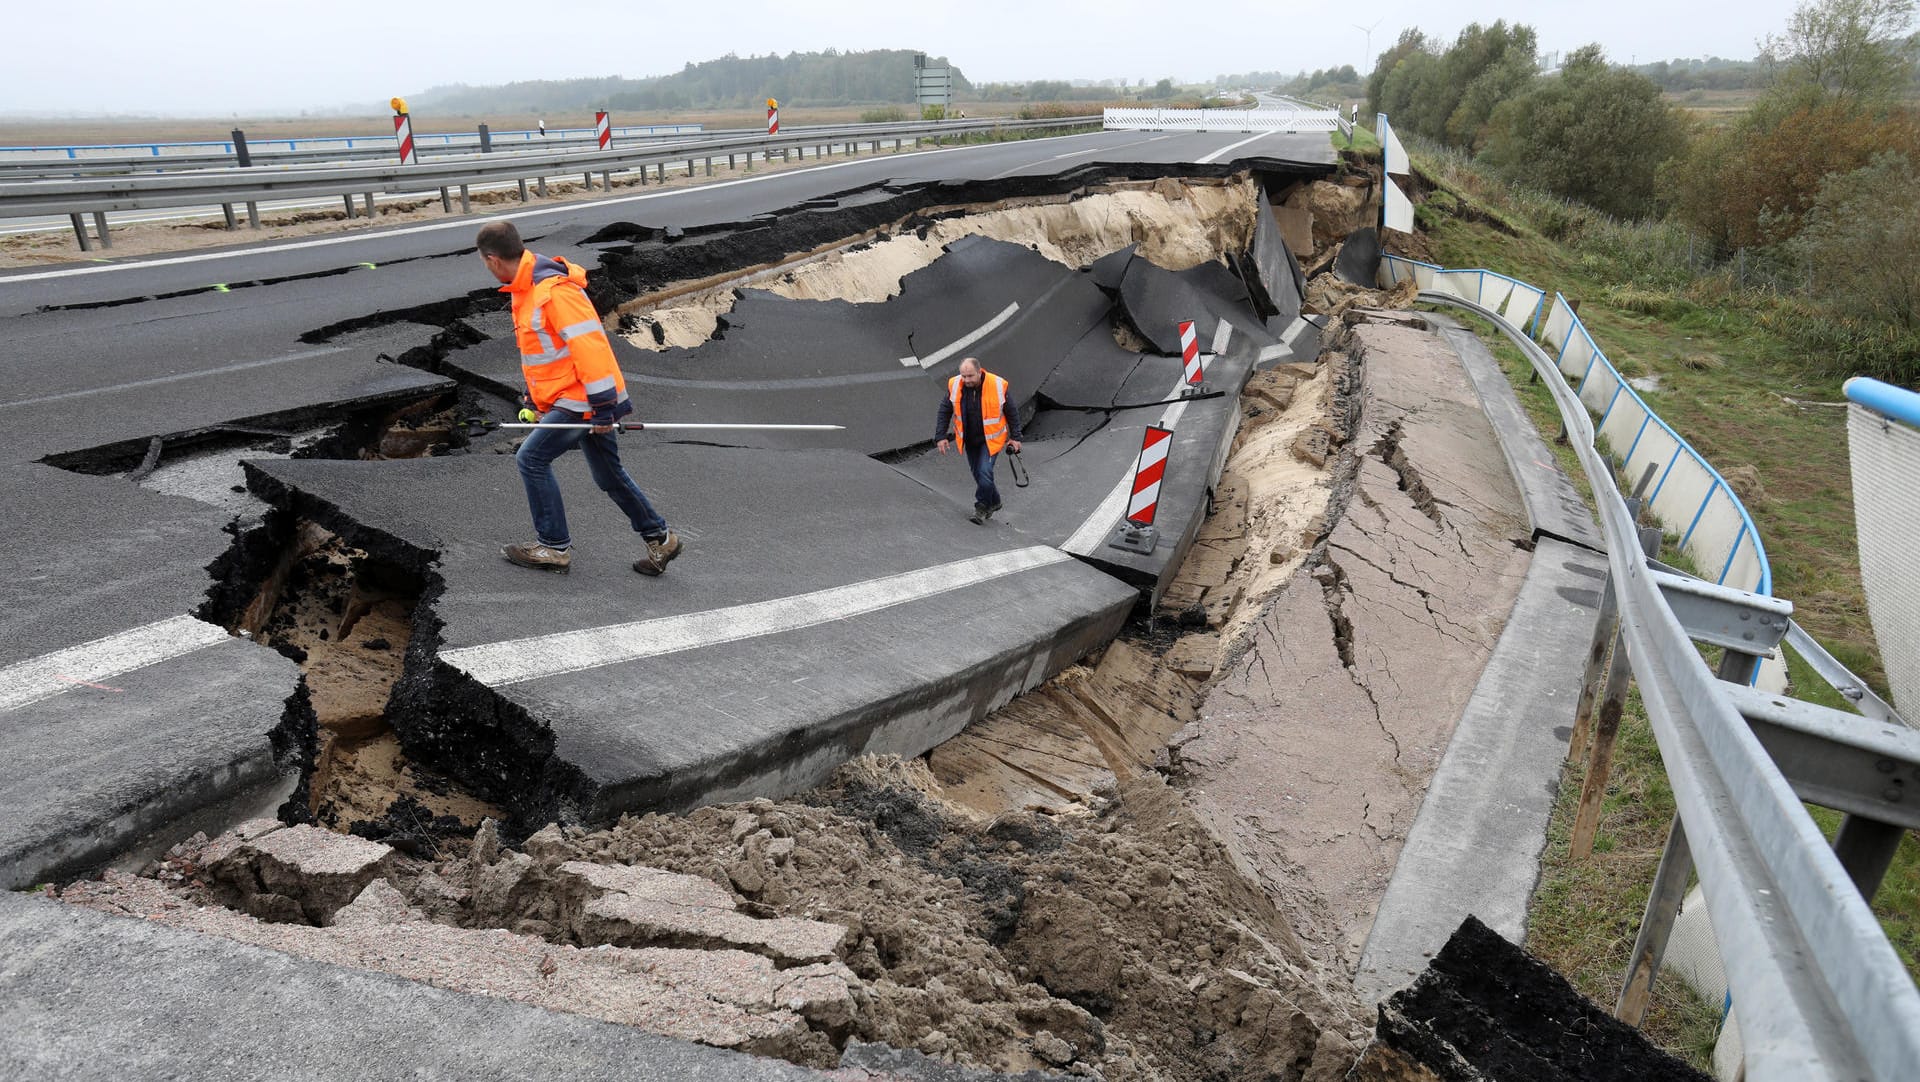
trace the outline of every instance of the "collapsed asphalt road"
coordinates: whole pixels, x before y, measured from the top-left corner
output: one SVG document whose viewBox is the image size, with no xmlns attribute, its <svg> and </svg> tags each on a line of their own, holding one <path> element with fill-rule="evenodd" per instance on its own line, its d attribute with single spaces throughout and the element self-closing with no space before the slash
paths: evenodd
<svg viewBox="0 0 1920 1082">
<path fill-rule="evenodd" d="M 393 700 L 407 752 L 527 824 L 806 786 L 858 751 L 921 751 L 1111 636 L 1141 588 L 1157 585 L 1195 527 L 1232 412 L 1217 398 L 1100 416 L 1062 409 L 1034 426 L 1041 447 L 1075 451 L 1047 471 L 1031 512 L 989 531 L 952 530 L 954 502 L 881 459 L 914 454 L 960 340 L 1009 373 L 1028 408 L 1067 372 L 1109 372 L 1062 404 L 1075 407 L 1172 398 L 1177 362 L 1097 346 L 1115 319 L 1162 338 L 1172 318 L 1198 319 L 1224 383 L 1288 351 L 1232 274 L 1169 273 L 1143 260 L 1124 261 L 1117 290 L 1002 242 L 981 240 L 916 273 L 901 297 L 836 322 L 833 302 L 777 301 L 778 320 L 736 321 L 699 362 L 623 348 L 622 362 L 653 407 L 689 419 L 746 420 L 832 408 L 850 422 L 845 444 L 789 441 L 731 448 L 642 447 L 643 477 L 693 546 L 669 578 L 636 584 L 616 551 L 592 552 L 563 584 L 515 575 L 493 553 L 525 529 L 511 469 L 461 435 L 425 459 L 368 461 L 397 418 L 436 409 L 504 412 L 494 395 L 518 384 L 498 299 L 472 265 L 469 222 L 235 253 L 11 276 L 0 311 L 9 324 L 6 479 L 18 509 L 10 542 L 53 547 L 45 569 L 8 582 L 0 635 L 7 803 L 0 867 L 15 887 L 91 864 L 193 809 L 244 796 L 319 753 L 297 664 L 221 633 L 285 583 L 274 575 L 306 521 L 331 529 L 384 576 L 414 580 L 420 595 Z M 1119 175 L 1231 174 L 1218 137 L 1081 139 L 1073 151 L 1023 144 L 877 160 L 531 214 L 522 222 L 537 248 L 587 264 L 603 311 L 668 284 L 766 263 L 963 203 L 1074 194 Z M 332 433 L 234 477 L 280 507 L 234 537 L 221 532 L 229 515 L 118 477 L 215 448 L 258 448 L 313 431 Z M 1142 423 L 1184 413 L 1161 512 L 1168 543 L 1148 560 L 1103 545 Z M 593 648 L 602 665 L 574 672 L 500 669 L 487 657 L 543 656 L 533 636 L 582 634 L 654 640 L 670 630 L 683 649 Z M 1280 182 L 1333 168 L 1324 139 L 1271 136 L 1240 148 Z M 1006 590 L 1011 619 L 981 620 L 960 581 Z M 583 537 L 618 539 L 591 501 L 575 499 Z M 1107 144 L 1148 161 L 1094 166 Z M 700 714 L 662 725 L 664 703 Z M 752 617 L 748 633 L 701 631 Z M 554 604 L 556 588 L 587 601 Z"/>
</svg>

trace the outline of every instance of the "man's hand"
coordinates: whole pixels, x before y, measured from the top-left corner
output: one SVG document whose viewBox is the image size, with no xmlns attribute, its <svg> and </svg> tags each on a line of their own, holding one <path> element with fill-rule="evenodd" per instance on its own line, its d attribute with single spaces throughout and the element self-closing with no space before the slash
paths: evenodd
<svg viewBox="0 0 1920 1082">
<path fill-rule="evenodd" d="M 593 434 L 607 434 L 615 431 L 615 426 L 611 425 L 596 425 L 589 430 Z"/>
<path fill-rule="evenodd" d="M 944 454 L 948 453 L 950 441 L 946 439 L 942 439 L 937 442 L 937 446 L 939 453 Z"/>
<path fill-rule="evenodd" d="M 1021 441 L 1015 440 L 1009 440 L 1007 444 L 1008 449 L 1015 454 L 1020 453 L 1022 449 L 1022 445 Z"/>
</svg>

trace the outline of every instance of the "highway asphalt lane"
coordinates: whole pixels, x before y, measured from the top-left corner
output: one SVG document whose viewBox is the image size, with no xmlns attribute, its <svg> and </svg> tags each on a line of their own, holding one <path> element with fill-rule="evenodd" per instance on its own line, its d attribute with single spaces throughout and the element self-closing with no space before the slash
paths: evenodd
<svg viewBox="0 0 1920 1082">
<path fill-rule="evenodd" d="M 691 537 L 690 553 L 659 581 L 627 571 L 633 538 L 572 462 L 562 469 L 584 551 L 571 577 L 544 577 L 499 563 L 497 545 L 529 533 L 517 476 L 494 454 L 398 462 L 277 462 L 262 467 L 351 524 L 437 553 L 448 650 L 717 611 L 721 621 L 766 618 L 765 631 L 737 640 L 503 684 L 491 709 L 512 722 L 552 727 L 557 767 L 521 770 L 518 807 L 595 815 L 653 800 L 670 804 L 805 785 L 860 748 L 915 751 L 1040 679 L 1115 627 L 1133 590 L 1057 552 L 1061 529 L 1101 507 L 1138 446 L 1130 417 L 1086 445 L 1049 485 L 1047 525 L 1019 533 L 969 526 L 946 494 L 954 479 L 788 437 L 737 450 L 631 442 L 640 479 Z M 457 379 L 512 388 L 518 372 L 493 290 L 470 250 L 479 217 L 258 247 L 0 275 L 0 421 L 9 426 L 0 478 L 8 496 L 9 604 L 0 615 L 0 732 L 52 779 L 97 777 L 59 801 L 20 782 L 0 786 L 0 818 L 52 833 L 4 841 L 10 852 L 61 852 L 9 866 L 7 886 L 114 852 L 134 811 L 172 814 L 183 794 L 210 801 L 252 783 L 294 675 L 276 654 L 183 624 L 212 585 L 205 568 L 228 546 L 223 512 L 35 462 L 126 466 L 151 437 L 191 435 L 225 423 L 291 422 L 447 392 Z M 972 242 L 911 278 L 903 296 L 880 306 L 753 299 L 723 340 L 692 356 L 620 349 L 647 410 L 687 411 L 674 419 L 791 420 L 794 411 L 839 408 L 853 424 L 839 446 L 896 460 L 927 440 L 942 383 L 964 351 L 943 351 L 1005 314 L 971 346 L 1030 398 L 1088 335 L 1106 334 L 1097 285 L 1009 244 Z M 1113 162 L 1140 176 L 1227 170 L 1239 158 L 1311 174 L 1332 167 L 1325 136 L 1107 134 L 857 158 L 821 167 L 511 213 L 535 245 L 637 282 L 648 269 L 620 263 L 636 234 L 742 224 L 713 234 L 730 242 L 780 244 L 779 229 L 891 220 L 903 206 L 980 197 L 976 180 L 1070 189 L 1073 171 Z M 1154 321 L 1198 306 L 1208 336 L 1229 318 L 1236 379 L 1276 344 L 1222 275 L 1201 272 L 1138 287 L 1129 300 Z M 943 568 L 987 582 L 862 609 L 896 574 L 938 579 Z M 402 687 L 424 696 L 462 671 L 425 656 Z M 154 662 L 119 634 L 157 625 L 180 653 Z M 134 693 L 139 724 L 164 741 L 130 740 L 126 720 L 91 703 Z M 1194 418 L 1218 410 L 1194 456 L 1224 455 L 1225 413 L 1219 403 L 1188 406 Z M 796 625 L 793 598 L 824 596 L 845 619 Z M 56 693 L 8 707 L 4 687 L 53 679 Z M 660 248 L 666 267 L 700 254 L 686 241 Z M 455 731 L 416 733 L 419 747 L 452 746 Z M 1157 359 L 1128 373 L 1148 385 L 1166 377 Z M 719 738 L 736 742 L 740 769 L 723 769 Z M 785 741 L 817 725 L 823 742 L 803 750 Z M 725 686 L 756 666 L 755 694 Z M 209 726 L 209 689 L 226 714 Z M 940 357 L 916 372 L 901 357 Z M 60 825 L 34 811 L 58 805 Z"/>
</svg>

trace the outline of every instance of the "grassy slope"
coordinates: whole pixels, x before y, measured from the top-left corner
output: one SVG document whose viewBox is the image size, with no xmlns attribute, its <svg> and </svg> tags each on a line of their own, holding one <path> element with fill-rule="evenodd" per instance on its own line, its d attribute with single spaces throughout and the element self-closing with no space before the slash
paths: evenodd
<svg viewBox="0 0 1920 1082">
<path fill-rule="evenodd" d="M 1522 205 L 1497 186 L 1454 169 L 1447 184 L 1480 212 L 1429 216 L 1428 240 L 1442 266 L 1493 268 L 1581 301 L 1581 315 L 1611 360 L 1628 375 L 1658 374 L 1664 388 L 1644 397 L 1722 471 L 1744 464 L 1756 467 L 1765 494 L 1748 502 L 1773 564 L 1776 594 L 1794 600 L 1799 621 L 1848 665 L 1885 688 L 1859 584 L 1843 410 L 1797 407 L 1781 398 L 1838 401 L 1840 379 L 1815 373 L 1755 319 L 1769 301 L 1735 294 L 1712 282 L 1696 282 L 1680 291 L 1620 288 L 1632 270 L 1613 254 L 1553 243 L 1531 228 Z M 1571 763 L 1563 780 L 1530 918 L 1528 945 L 1602 1005 L 1613 1003 L 1674 810 L 1673 797 L 1637 693 L 1623 721 L 1596 851 L 1589 860 L 1572 861 L 1566 841 L 1585 766 Z M 1700 1002 L 1676 980 L 1661 980 L 1645 1027 L 1652 1038 L 1681 1055 L 1703 1064 L 1717 1028 L 1718 1010 Z M 1910 833 L 1876 899 L 1875 909 L 1911 972 L 1920 972 L 1920 845 Z M 1512 345 L 1493 337 L 1494 350 L 1540 430 L 1551 435 L 1559 427 L 1550 397 Z M 1788 658 L 1797 694 L 1844 710 L 1846 705 L 1795 657 Z M 1840 816 L 1812 808 L 1822 829 L 1831 837 Z M 1579 476 L 1570 451 L 1561 449 L 1563 465 Z"/>
</svg>

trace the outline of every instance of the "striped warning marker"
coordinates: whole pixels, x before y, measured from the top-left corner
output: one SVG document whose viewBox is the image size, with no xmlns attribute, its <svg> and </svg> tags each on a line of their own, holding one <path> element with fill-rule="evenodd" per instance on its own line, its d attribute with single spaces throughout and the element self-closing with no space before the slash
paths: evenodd
<svg viewBox="0 0 1920 1082">
<path fill-rule="evenodd" d="M 1155 518 L 1159 493 L 1172 433 L 1171 429 L 1148 425 L 1144 432 L 1142 448 L 1138 460 L 1126 517 L 1128 522 L 1139 527 L 1152 527 Z"/>
<path fill-rule="evenodd" d="M 598 149 L 607 150 L 610 145 L 610 118 L 607 111 L 596 111 L 595 117 L 596 121 L 596 137 Z"/>
<path fill-rule="evenodd" d="M 767 106 L 767 130 L 769 135 L 777 135 L 779 130 L 778 109 L 777 99 L 770 98 L 766 100 Z"/>
<path fill-rule="evenodd" d="M 1203 383 L 1204 373 L 1199 352 L 1194 320 L 1179 321 L 1178 327 L 1186 382 L 1191 385 Z"/>
<path fill-rule="evenodd" d="M 417 165 L 417 160 L 409 113 L 395 113 L 394 124 L 401 165 Z"/>
</svg>

